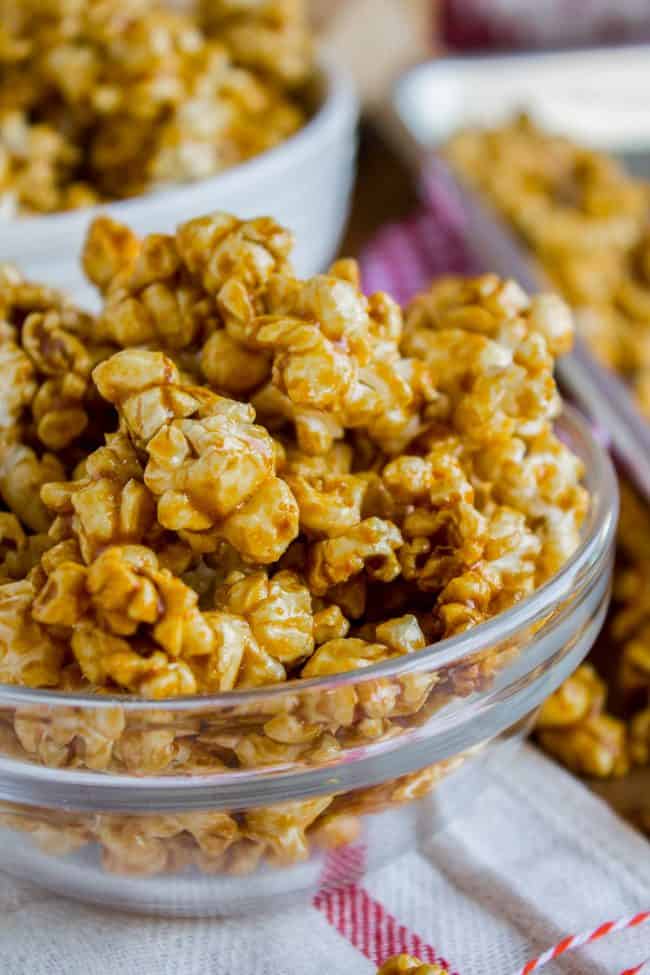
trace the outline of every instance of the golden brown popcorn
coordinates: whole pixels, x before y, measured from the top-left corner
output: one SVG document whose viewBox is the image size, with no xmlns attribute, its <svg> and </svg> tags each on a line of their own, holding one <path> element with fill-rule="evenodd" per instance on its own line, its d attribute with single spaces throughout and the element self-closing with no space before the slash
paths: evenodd
<svg viewBox="0 0 650 975">
<path fill-rule="evenodd" d="M 467 179 L 479 186 L 516 225 L 518 230 L 537 248 L 552 257 L 569 252 L 589 251 L 607 246 L 623 247 L 635 241 L 648 202 L 644 186 L 628 177 L 615 161 L 590 150 L 572 144 L 569 140 L 545 133 L 522 115 L 499 129 L 462 133 L 447 147 L 451 161 Z"/>
<path fill-rule="evenodd" d="M 87 424 L 86 403 L 89 393 L 90 368 L 106 353 L 92 340 L 93 317 L 74 307 L 59 291 L 24 281 L 16 270 L 6 265 L 0 269 L 0 359 L 6 379 L 0 399 L 0 427 L 10 433 L 22 423 L 34 423 L 34 434 L 45 447 L 56 450 L 66 447 L 82 433 Z"/>
<path fill-rule="evenodd" d="M 257 642 L 269 654 L 281 663 L 290 665 L 310 656 L 314 648 L 314 622 L 309 591 L 296 574 L 288 571 L 280 571 L 270 578 L 264 570 L 249 574 L 235 573 L 227 578 L 226 583 L 216 594 L 215 604 L 216 608 L 245 617 Z"/>
<path fill-rule="evenodd" d="M 486 196 L 530 248 L 562 295 L 575 307 L 578 328 L 595 355 L 607 365 L 621 372 L 636 390 L 642 410 L 647 404 L 649 355 L 650 287 L 647 226 L 648 186 L 625 172 L 619 162 L 537 128 L 530 120 L 520 117 L 497 129 L 461 133 L 452 140 L 447 150 L 449 159 L 465 179 Z"/>
<path fill-rule="evenodd" d="M 401 319 L 399 311 L 385 295 L 366 300 L 349 276 L 320 275 L 301 283 L 286 271 L 273 274 L 268 280 L 262 306 L 255 306 L 243 284 L 235 279 L 220 290 L 219 302 L 228 334 L 250 352 L 267 355 L 271 368 L 270 380 L 254 393 L 252 401 L 262 420 L 274 431 L 288 424 L 294 427 L 301 452 L 320 455 L 329 452 L 336 440 L 342 439 L 346 428 L 362 430 L 385 451 L 396 453 L 424 428 L 423 412 L 439 410 L 439 398 L 432 385 L 428 368 L 418 360 L 402 358 L 398 348 Z M 222 352 L 223 341 L 212 336 L 204 353 L 204 369 L 209 375 L 212 343 Z M 263 370 L 252 369 L 256 383 Z"/>
<path fill-rule="evenodd" d="M 348 637 L 350 638 L 334 639 L 323 644 L 316 650 L 302 670 L 301 675 L 305 677 L 315 677 L 339 673 L 371 665 L 398 654 L 385 644 L 371 643 L 361 639 Z"/>
<path fill-rule="evenodd" d="M 402 975 L 402 973 L 410 973 L 410 975 L 444 975 L 447 969 L 440 965 L 425 963 L 413 956 L 403 954 L 390 957 L 377 971 L 377 975 Z"/>
<path fill-rule="evenodd" d="M 66 191 L 74 186 L 74 172 L 79 160 L 79 152 L 63 133 L 44 123 L 34 123 L 16 105 L 16 110 L 4 111 L 0 119 L 0 163 L 2 170 L 0 189 L 14 210 L 38 211 L 47 213 L 66 208 Z"/>
<path fill-rule="evenodd" d="M 94 0 L 86 4 L 48 4 L 19 0 L 3 13 L 3 45 L 0 54 L 0 189 L 9 207 L 22 212 L 52 212 L 138 194 L 165 184 L 206 178 L 276 144 L 297 130 L 306 119 L 300 90 L 314 72 L 306 20 L 295 12 L 285 10 L 279 23 L 277 6 L 249 23 L 214 23 L 207 38 L 190 12 L 174 11 L 156 0 L 122 0 L 108 5 Z"/>
<path fill-rule="evenodd" d="M 596 673 L 595 669 L 589 664 L 583 664 L 543 703 L 537 721 L 537 729 L 572 726 L 589 715 L 602 713 L 606 697 L 606 686 Z"/>
<path fill-rule="evenodd" d="M 646 604 L 643 609 L 644 617 L 643 624 L 633 638 L 628 640 L 623 644 L 620 668 L 619 680 L 621 688 L 624 692 L 639 692 L 650 690 L 650 621 L 648 621 L 648 608 Z M 620 618 L 620 613 L 614 620 L 614 626 Z"/>
<path fill-rule="evenodd" d="M 338 605 L 332 604 L 314 612 L 313 626 L 314 644 L 318 646 L 331 640 L 345 637 L 348 633 L 350 626 L 349 622 L 346 618 Z"/>
<path fill-rule="evenodd" d="M 259 71 L 282 84 L 293 86 L 306 82 L 313 69 L 313 49 L 309 31 L 308 12 L 305 0 L 203 0 L 200 6 L 200 19 L 208 35 L 214 34 L 227 46 L 234 62 Z"/>
<path fill-rule="evenodd" d="M 81 256 L 81 263 L 86 276 L 99 290 L 102 294 L 108 291 L 110 286 L 119 274 L 123 274 L 133 267 L 140 253 L 141 242 L 131 229 L 106 215 L 100 215 L 93 220 L 86 236 Z"/>
<path fill-rule="evenodd" d="M 14 729 L 22 747 L 32 758 L 37 757 L 41 763 L 50 767 L 83 767 L 95 770 L 105 770 L 109 766 L 116 743 L 120 740 L 125 726 L 124 711 L 119 707 L 100 708 L 58 708 L 54 721 L 45 708 L 42 712 L 37 708 L 23 708 L 14 721 Z"/>
<path fill-rule="evenodd" d="M 624 775 L 629 769 L 629 750 L 627 732 L 624 722 L 604 712 L 606 697 L 606 687 L 590 664 L 583 664 L 544 704 L 539 716 L 537 736 L 542 748 L 573 770 L 584 775 L 604 778 Z"/>
<path fill-rule="evenodd" d="M 552 376 L 553 356 L 571 347 L 572 321 L 567 308 L 557 299 L 547 295 L 531 300 L 513 281 L 502 281 L 493 274 L 474 279 L 444 278 L 427 293 L 415 298 L 406 310 L 403 346 L 404 353 L 422 358 L 430 368 L 434 384 L 450 398 L 454 426 L 467 439 L 483 442 L 519 433 L 530 435 L 559 411 L 559 399 Z"/>
<path fill-rule="evenodd" d="M 312 538 L 335 537 L 358 525 L 362 518 L 361 511 L 367 484 L 362 478 L 352 474 L 313 476 L 281 472 L 281 475 L 290 488 L 298 504 L 301 531 Z"/>
<path fill-rule="evenodd" d="M 344 813 L 335 813 L 331 814 L 325 813 L 319 819 L 317 825 L 310 831 L 310 838 L 317 846 L 326 850 L 331 850 L 352 844 L 359 839 L 362 831 L 362 823 L 358 817 Z"/>
<path fill-rule="evenodd" d="M 495 500 L 523 513 L 535 527 L 542 544 L 541 556 L 538 565 L 538 580 L 542 581 L 558 569 L 578 546 L 580 528 L 588 507 L 588 496 L 580 482 L 583 474 L 582 463 L 570 449 L 560 441 L 550 429 L 546 428 L 529 439 L 512 438 L 507 442 L 490 445 L 475 453 L 474 464 L 477 475 L 492 484 L 492 494 Z"/>
<path fill-rule="evenodd" d="M 202 387 L 182 387 L 175 364 L 160 353 L 137 350 L 120 352 L 96 368 L 93 375 L 100 393 L 117 407 L 122 420 L 135 442 L 145 448 L 149 457 L 144 473 L 145 484 L 157 499 L 158 520 L 163 527 L 184 532 L 190 541 L 227 539 L 247 560 L 260 563 L 276 561 L 298 532 L 298 508 L 288 486 L 274 475 L 274 445 L 266 430 L 253 424 L 254 413 L 249 406 L 216 396 Z"/>
<path fill-rule="evenodd" d="M 288 263 L 292 235 L 267 218 L 241 221 L 227 214 L 212 214 L 143 240 L 106 217 L 92 224 L 84 264 L 105 301 L 98 326 L 56 295 L 0 270 L 0 353 L 13 383 L 4 398 L 0 487 L 9 510 L 0 515 L 0 680 L 97 695 L 98 709 L 66 706 L 59 715 L 31 706 L 0 720 L 1 750 L 44 765 L 144 775 L 199 774 L 291 765 L 318 766 L 339 761 L 345 749 L 386 742 L 424 722 L 448 701 L 486 688 L 521 648 L 492 650 L 432 671 L 378 677 L 366 668 L 411 654 L 493 616 L 530 593 L 574 551 L 586 505 L 580 464 L 550 431 L 557 405 L 552 360 L 570 343 L 571 321 L 553 298 L 529 299 L 516 285 L 488 276 L 465 284 L 450 279 L 412 304 L 403 335 L 402 311 L 387 295 L 362 296 L 356 263 L 338 260 L 327 274 L 299 282 Z M 361 815 L 416 799 L 432 788 L 455 763 L 449 762 L 352 794 L 231 812 L 70 818 L 68 828 L 46 817 L 30 832 L 54 853 L 97 842 L 107 869 L 139 875 L 196 868 L 209 873 L 245 874 L 265 863 L 299 863 L 315 849 L 342 846 L 359 836 Z M 101 92 L 101 109 L 119 132 L 127 116 L 145 128 L 164 103 L 173 117 L 184 89 L 145 93 L 162 78 L 158 61 L 148 74 L 149 41 L 137 16 L 128 45 L 143 97 L 121 108 L 118 82 Z M 565 732 L 566 760 L 602 772 L 621 768 L 624 760 L 616 728 L 595 704 L 539 732 Z M 106 695 L 138 695 L 152 700 L 268 686 L 288 689 L 260 704 L 233 696 L 232 708 L 209 703 L 189 716 L 162 704 L 144 711 L 118 705 Z M 169 42 L 169 81 L 188 42 L 180 22 L 161 19 L 159 36 Z M 88 108 L 96 95 L 77 61 L 78 100 Z M 627 607 L 626 640 L 639 639 L 645 620 Z M 121 20 L 97 8 L 99 34 L 110 28 L 120 40 Z M 365 678 L 323 689 L 319 680 L 358 670 Z M 639 718 L 635 754 L 643 761 L 644 731 Z M 43 59 L 62 85 L 61 62 Z M 128 177 L 140 180 L 146 152 Z M 72 11 L 72 35 L 85 14 Z"/>
<path fill-rule="evenodd" d="M 160 873 L 167 869 L 169 860 L 169 850 L 166 840 L 179 832 L 176 822 L 166 817 L 152 815 L 148 817 L 140 816 L 110 816 L 100 817 L 95 827 L 95 834 L 102 847 L 102 862 L 105 869 L 111 872 L 121 874 L 148 875 Z"/>
<path fill-rule="evenodd" d="M 36 687 L 55 686 L 59 683 L 60 672 L 66 653 L 64 642 L 52 635 L 33 619 L 31 610 L 35 592 L 34 587 L 28 580 L 0 584 L 0 680 L 5 683 Z"/>
<path fill-rule="evenodd" d="M 88 423 L 87 403 L 90 375 L 93 365 L 110 352 L 94 345 L 88 348 L 82 338 L 64 327 L 64 320 L 58 311 L 44 313 L 33 313 L 25 320 L 21 334 L 23 348 L 33 363 L 35 375 L 40 382 L 32 402 L 32 412 L 38 438 L 49 449 L 56 450 L 66 447 L 83 433 Z M 83 323 L 83 332 L 89 331 L 91 327 L 90 320 Z"/>
<path fill-rule="evenodd" d="M 474 492 L 461 463 L 460 442 L 452 436 L 432 445 L 426 457 L 404 455 L 386 466 L 382 473 L 382 480 L 396 501 L 409 504 L 402 519 L 398 519 L 405 542 L 399 553 L 403 576 L 425 590 L 439 590 L 451 579 L 475 564 L 482 555 L 486 538 L 487 523 L 485 517 L 476 509 Z"/>
<path fill-rule="evenodd" d="M 0 430 L 5 431 L 10 431 L 17 426 L 24 409 L 31 404 L 37 388 L 33 365 L 26 353 L 11 337 L 0 338 L 0 366 L 4 378 L 0 395 Z"/>
<path fill-rule="evenodd" d="M 270 862 L 279 865 L 287 865 L 307 859 L 309 855 L 309 846 L 305 832 L 332 802 L 332 795 L 318 798 L 287 802 L 259 809 L 251 809 L 245 812 L 243 831 L 248 838 L 263 844 L 267 849 L 267 856 Z"/>
<path fill-rule="evenodd" d="M 400 575 L 401 569 L 397 554 L 403 540 L 400 531 L 393 523 L 374 517 L 366 519 L 344 533 L 332 538 L 314 543 L 310 548 L 307 578 L 310 589 L 316 596 L 324 596 L 332 587 L 347 583 L 364 570 L 369 578 L 389 583 Z"/>
<path fill-rule="evenodd" d="M 504 610 L 532 592 L 536 584 L 536 569 L 541 547 L 539 540 L 521 513 L 505 507 L 495 509 L 488 523 L 482 557 L 471 567 L 448 581 L 438 598 L 433 615 L 440 620 L 443 636 L 450 636 L 461 632 Z"/>
<path fill-rule="evenodd" d="M 568 728 L 548 728 L 540 731 L 538 737 L 542 748 L 558 759 L 569 768 L 583 775 L 601 778 L 624 776 L 629 768 L 628 747 L 625 722 L 606 714 L 595 714 Z"/>
<path fill-rule="evenodd" d="M 284 679 L 284 670 L 256 640 L 244 616 L 223 611 L 204 613 L 199 610 L 197 593 L 159 565 L 155 553 L 142 545 L 108 546 L 88 567 L 77 561 L 57 561 L 31 604 L 31 617 L 48 631 L 62 636 L 67 630 L 71 650 L 85 678 L 95 687 L 111 683 L 148 697 L 159 698 L 205 690 L 225 690 L 236 686 L 252 686 Z M 252 607 L 249 615 L 260 633 L 273 646 L 273 620 L 264 621 L 264 606 Z"/>
<path fill-rule="evenodd" d="M 180 349 L 192 343 L 200 329 L 214 319 L 216 311 L 214 304 L 201 288 L 195 284 L 182 264 L 174 237 L 160 234 L 151 234 L 140 242 L 137 255 L 130 260 L 128 253 L 124 255 L 125 262 L 105 284 L 108 269 L 94 269 L 106 295 L 103 309 L 98 321 L 98 329 L 103 338 L 122 347 L 147 344 Z M 93 270 L 94 252 L 106 246 L 106 225 L 96 223 L 91 228 L 86 247 L 86 266 Z"/>
<path fill-rule="evenodd" d="M 155 515 L 155 500 L 143 482 L 142 468 L 135 450 L 125 435 L 118 433 L 107 437 L 106 445 L 96 450 L 86 459 L 83 476 L 68 483 L 60 480 L 45 484 L 41 492 L 43 502 L 56 516 L 51 532 L 60 538 L 72 536 L 78 540 L 84 561 L 89 562 L 107 546 L 119 544 L 140 544 L 154 527 Z"/>
<path fill-rule="evenodd" d="M 629 730 L 629 747 L 631 760 L 636 764 L 645 765 L 650 763 L 650 706 L 634 715 L 630 723 Z"/>
<path fill-rule="evenodd" d="M 21 556 L 27 545 L 27 538 L 19 521 L 15 515 L 7 512 L 0 512 L 0 577 L 3 582 L 8 581 L 13 577 L 12 567 L 18 564 Z"/>
</svg>

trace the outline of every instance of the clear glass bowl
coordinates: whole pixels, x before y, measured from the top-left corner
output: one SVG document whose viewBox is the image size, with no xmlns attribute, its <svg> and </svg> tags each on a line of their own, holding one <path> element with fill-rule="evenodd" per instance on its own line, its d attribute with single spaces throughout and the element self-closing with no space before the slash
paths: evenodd
<svg viewBox="0 0 650 975">
<path fill-rule="evenodd" d="M 68 694 L 0 686 L 0 868 L 70 896 L 106 905 L 168 915 L 228 915 L 284 907 L 289 901 L 350 882 L 408 849 L 476 800 L 494 762 L 500 762 L 525 734 L 537 707 L 579 664 L 595 640 L 607 609 L 617 511 L 617 483 L 608 457 L 576 414 L 568 410 L 557 425 L 560 435 L 584 461 L 591 504 L 579 548 L 558 574 L 520 604 L 470 631 L 413 654 L 348 673 L 248 691 L 153 702 L 133 698 Z"/>
</svg>

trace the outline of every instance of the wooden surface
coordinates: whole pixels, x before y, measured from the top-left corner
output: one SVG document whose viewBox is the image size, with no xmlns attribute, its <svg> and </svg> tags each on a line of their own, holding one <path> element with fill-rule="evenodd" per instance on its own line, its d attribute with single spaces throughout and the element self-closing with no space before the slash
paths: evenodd
<svg viewBox="0 0 650 975">
<path fill-rule="evenodd" d="M 370 126 L 364 125 L 361 134 L 358 174 L 353 199 L 351 214 L 341 250 L 342 255 L 356 257 L 365 243 L 386 222 L 400 219 L 408 215 L 417 205 L 417 197 L 408 171 Z M 650 768 L 633 770 L 629 775 L 622 779 L 589 783 L 595 792 L 607 800 L 620 814 L 629 818 L 641 807 L 650 807 Z"/>
</svg>

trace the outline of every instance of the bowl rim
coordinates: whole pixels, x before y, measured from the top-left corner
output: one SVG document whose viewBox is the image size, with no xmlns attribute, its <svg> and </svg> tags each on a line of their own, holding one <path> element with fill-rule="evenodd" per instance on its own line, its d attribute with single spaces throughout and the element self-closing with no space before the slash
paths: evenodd
<svg viewBox="0 0 650 975">
<path fill-rule="evenodd" d="M 588 570 L 602 551 L 607 549 L 615 533 L 618 517 L 618 483 L 612 462 L 605 448 L 599 443 L 587 422 L 576 409 L 565 404 L 557 423 L 571 440 L 579 442 L 578 453 L 585 467 L 585 481 L 590 491 L 590 506 L 582 528 L 582 541 L 560 570 L 535 591 L 512 607 L 467 631 L 429 645 L 421 650 L 350 671 L 308 679 L 298 678 L 256 688 L 160 699 L 149 699 L 126 694 L 97 694 L 28 688 L 23 686 L 0 683 L 0 707 L 43 705 L 50 707 L 81 707 L 88 709 L 122 708 L 126 711 L 190 712 L 233 708 L 268 702 L 289 694 L 329 691 L 369 680 L 402 676 L 459 662 L 466 656 L 475 654 L 513 636 L 519 629 L 540 619 L 565 595 L 576 575 Z"/>
<path fill-rule="evenodd" d="M 40 232 L 47 235 L 76 231 L 99 214 L 108 213 L 117 218 L 123 216 L 125 220 L 140 210 L 172 205 L 182 208 L 186 200 L 189 206 L 194 195 L 204 194 L 206 190 L 234 191 L 251 184 L 271 179 L 284 170 L 301 164 L 343 129 L 355 127 L 359 116 L 360 104 L 352 77 L 336 59 L 321 50 L 317 57 L 316 83 L 323 86 L 318 108 L 302 127 L 277 145 L 246 160 L 203 179 L 167 184 L 134 197 L 106 201 L 92 206 L 40 215 L 21 215 L 0 221 L 0 228 L 14 246 L 17 238 L 28 235 L 32 248 Z M 48 235 L 41 243 L 52 239 Z"/>
</svg>

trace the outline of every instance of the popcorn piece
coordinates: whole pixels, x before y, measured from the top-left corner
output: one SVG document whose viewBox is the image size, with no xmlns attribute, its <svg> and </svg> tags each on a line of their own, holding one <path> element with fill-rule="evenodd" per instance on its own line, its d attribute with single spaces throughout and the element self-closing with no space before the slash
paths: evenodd
<svg viewBox="0 0 650 975">
<path fill-rule="evenodd" d="M 589 717 L 570 729 L 545 729 L 539 733 L 539 740 L 542 747 L 572 770 L 584 775 L 602 778 L 624 776 L 629 768 L 625 723 L 606 714 L 600 714 Z"/>
<path fill-rule="evenodd" d="M 119 707 L 109 708 L 58 708 L 55 720 L 49 720 L 46 710 L 42 717 L 38 710 L 24 709 L 15 719 L 14 728 L 20 743 L 27 753 L 49 767 L 73 767 L 77 766 L 103 771 L 109 767 L 116 742 L 120 740 L 125 726 L 124 711 Z"/>
<path fill-rule="evenodd" d="M 190 12 L 172 11 L 154 0 L 120 0 L 106 8 L 97 3 L 46 5 L 24 0 L 7 10 L 0 64 L 3 73 L 0 82 L 0 190 L 18 212 L 52 212 L 138 194 L 168 183 L 202 179 L 279 143 L 302 125 L 306 116 L 296 87 L 304 85 L 314 70 L 306 18 L 291 9 L 283 10 L 280 22 L 275 2 L 263 16 L 242 24 L 239 17 L 210 25 L 210 37 L 205 36 Z"/>
<path fill-rule="evenodd" d="M 631 720 L 629 730 L 629 741 L 630 757 L 635 764 L 646 765 L 650 763 L 650 707 L 644 709 L 636 714 Z"/>
<path fill-rule="evenodd" d="M 190 540 L 198 533 L 228 540 L 247 560 L 265 563 L 277 560 L 298 532 L 298 508 L 289 488 L 275 476 L 273 442 L 264 429 L 254 425 L 252 408 L 219 397 L 202 388 L 181 386 L 175 365 L 160 353 L 135 350 L 119 353 L 95 369 L 94 378 L 101 394 L 117 406 L 121 417 L 135 441 L 145 447 L 149 458 L 144 474 L 144 482 L 157 499 L 158 518 L 163 527 L 188 533 Z"/>
<path fill-rule="evenodd" d="M 537 729 L 571 726 L 591 715 L 601 713 L 605 704 L 606 694 L 605 684 L 597 675 L 591 664 L 582 664 L 578 670 L 561 685 L 543 704 L 537 720 Z"/>
<path fill-rule="evenodd" d="M 142 481 L 143 473 L 136 452 L 126 437 L 119 433 L 108 437 L 106 446 L 98 449 L 87 458 L 85 465 L 86 476 L 70 482 L 47 483 L 41 491 L 43 502 L 58 516 L 52 530 L 62 532 L 65 538 L 70 534 L 78 540 L 84 560 L 89 564 L 106 546 L 120 544 L 140 544 L 154 525 L 155 509 L 153 497 Z"/>
<path fill-rule="evenodd" d="M 284 669 L 258 644 L 244 616 L 226 612 L 201 613 L 196 593 L 160 566 L 152 550 L 138 545 L 106 548 L 88 567 L 73 561 L 57 561 L 31 605 L 31 617 L 52 633 L 70 632 L 70 646 L 85 678 L 96 687 L 110 683 L 155 699 L 204 690 L 225 690 L 236 686 L 252 686 L 284 679 Z M 264 621 L 265 606 L 249 606 L 250 618 L 270 645 L 275 637 L 279 654 L 284 648 L 272 626 L 273 620 Z M 287 589 L 293 580 L 282 579 Z M 311 616 L 305 617 L 311 630 Z"/>
<path fill-rule="evenodd" d="M 650 360 L 647 355 L 650 302 L 650 266 L 647 259 L 649 239 L 645 226 L 648 202 L 648 185 L 632 178 L 616 161 L 539 129 L 527 118 L 520 117 L 498 129 L 463 133 L 453 139 L 448 148 L 449 160 L 475 187 L 485 194 L 528 245 L 565 298 L 576 307 L 578 327 L 595 355 L 607 365 L 622 372 L 635 386 L 642 409 Z M 538 308 L 535 321 L 548 340 L 554 333 L 547 330 L 548 306 Z M 552 340 L 551 352 L 565 351 L 564 342 Z"/>
<path fill-rule="evenodd" d="M 396 655 L 395 651 L 383 644 L 368 642 L 354 637 L 344 639 L 335 639 L 322 644 L 314 653 L 302 671 L 302 677 L 314 677 L 340 673 L 371 665 Z"/>
<path fill-rule="evenodd" d="M 388 464 L 381 475 L 388 490 L 398 500 L 410 502 L 400 526 L 405 540 L 399 556 L 404 578 L 415 581 L 421 589 L 440 590 L 448 581 L 476 563 L 483 553 L 486 539 L 486 518 L 474 507 L 474 491 L 460 463 L 458 442 L 451 438 L 434 445 L 426 458 L 404 456 Z"/>
<path fill-rule="evenodd" d="M 327 475 L 320 477 L 312 477 L 289 473 L 281 475 L 290 488 L 298 504 L 301 530 L 310 537 L 335 537 L 358 525 L 361 520 L 361 509 L 366 488 L 366 484 L 363 479 L 352 474 L 342 475 Z"/>
<path fill-rule="evenodd" d="M 309 855 L 309 848 L 305 832 L 332 801 L 331 795 L 317 798 L 283 803 L 261 809 L 250 809 L 244 815 L 244 831 L 248 838 L 264 844 L 268 848 L 270 861 L 278 865 L 287 865 L 307 859 Z"/>
<path fill-rule="evenodd" d="M 580 483 L 583 472 L 582 462 L 549 430 L 545 430 L 527 442 L 514 437 L 509 443 L 489 447 L 477 453 L 475 462 L 478 476 L 491 480 L 494 499 L 522 512 L 536 528 L 543 545 L 538 566 L 538 577 L 540 582 L 558 570 L 577 547 L 580 535 L 580 527 L 587 511 L 588 501 L 587 493 Z"/>
<path fill-rule="evenodd" d="M 259 70 L 281 83 L 293 86 L 305 82 L 311 73 L 313 56 L 311 41 L 308 28 L 307 6 L 304 0 L 255 0 L 243 3 L 238 0 L 203 0 L 200 9 L 201 22 L 209 35 L 213 33 L 226 44 L 235 63 Z"/>
<path fill-rule="evenodd" d="M 540 552 L 540 542 L 521 514 L 506 508 L 497 508 L 488 525 L 482 558 L 473 566 L 447 583 L 438 598 L 435 610 L 444 636 L 451 636 L 464 631 L 503 610 L 532 592 L 535 586 L 536 563 Z"/>
<path fill-rule="evenodd" d="M 65 647 L 61 641 L 52 636 L 32 618 L 31 609 L 35 589 L 30 582 L 25 580 L 0 585 L 0 680 L 5 683 L 37 687 L 57 686 L 65 655 Z"/>
<path fill-rule="evenodd" d="M 215 309 L 203 291 L 195 285 L 184 271 L 174 238 L 158 234 L 151 234 L 140 242 L 137 256 L 129 262 L 127 253 L 124 266 L 103 286 L 106 294 L 104 308 L 97 323 L 103 338 L 123 347 L 146 344 L 154 344 L 173 349 L 180 349 L 192 343 L 202 325 L 214 317 Z M 86 265 L 92 267 L 93 253 L 105 246 L 106 228 L 102 223 L 91 228 L 86 246 Z M 98 280 L 103 283 L 109 271 L 100 271 Z M 126 247 L 133 246 L 129 240 Z"/>
<path fill-rule="evenodd" d="M 24 281 L 17 271 L 6 265 L 0 269 L 0 310 L 4 323 L 0 331 L 0 363 L 4 368 L 6 380 L 0 400 L 0 428 L 13 433 L 24 422 L 33 422 L 38 441 L 47 448 L 57 450 L 67 447 L 82 434 L 88 423 L 87 404 L 90 394 L 89 381 L 92 365 L 107 353 L 93 340 L 93 317 L 75 308 L 60 292 Z"/>
<path fill-rule="evenodd" d="M 53 454 L 45 453 L 39 458 L 33 449 L 20 443 L 15 443 L 3 448 L 0 444 L 0 491 L 4 500 L 8 506 L 19 518 L 23 524 L 33 531 L 42 532 L 47 530 L 51 521 L 51 516 L 40 497 L 41 488 L 51 481 L 62 481 L 66 475 L 61 463 Z"/>
</svg>

